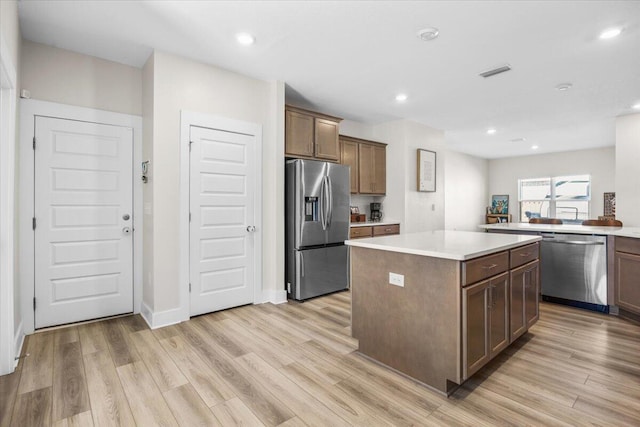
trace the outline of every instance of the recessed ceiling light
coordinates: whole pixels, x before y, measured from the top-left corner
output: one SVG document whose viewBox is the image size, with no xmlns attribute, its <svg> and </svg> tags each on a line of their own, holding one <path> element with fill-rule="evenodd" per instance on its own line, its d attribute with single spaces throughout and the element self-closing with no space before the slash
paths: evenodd
<svg viewBox="0 0 640 427">
<path fill-rule="evenodd" d="M 609 39 L 617 37 L 622 32 L 622 28 L 610 28 L 606 30 L 605 30 L 600 34 L 599 38 L 602 39 Z"/>
<path fill-rule="evenodd" d="M 496 133 L 498 131 L 494 128 L 490 128 L 485 132 L 489 135 L 492 135 Z"/>
<path fill-rule="evenodd" d="M 251 45 L 255 43 L 255 38 L 252 34 L 248 33 L 239 33 L 237 34 L 236 35 L 236 39 L 238 43 L 242 45 L 247 46 Z"/>
<path fill-rule="evenodd" d="M 557 84 L 556 89 L 560 91 L 564 91 L 568 90 L 572 88 L 572 84 L 570 83 L 562 83 L 558 85 Z"/>
<path fill-rule="evenodd" d="M 537 145 L 532 145 L 531 148 L 532 150 L 536 150 L 540 147 Z"/>
<path fill-rule="evenodd" d="M 638 110 L 640 110 L 640 103 L 637 103 L 633 105 L 632 108 Z"/>
<path fill-rule="evenodd" d="M 417 32 L 417 37 L 421 39 L 423 41 L 428 41 L 433 40 L 437 38 L 439 34 L 439 30 L 436 28 L 432 27 L 428 27 Z"/>
<path fill-rule="evenodd" d="M 396 95 L 395 100 L 399 102 L 403 102 L 407 100 L 408 96 L 407 95 L 403 93 L 400 93 Z"/>
</svg>

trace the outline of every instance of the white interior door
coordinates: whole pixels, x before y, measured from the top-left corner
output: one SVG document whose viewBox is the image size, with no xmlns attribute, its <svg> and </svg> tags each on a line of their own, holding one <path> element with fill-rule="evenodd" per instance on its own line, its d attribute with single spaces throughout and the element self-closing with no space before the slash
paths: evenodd
<svg viewBox="0 0 640 427">
<path fill-rule="evenodd" d="M 190 130 L 191 151 L 190 158 L 190 248 L 191 316 L 220 310 L 253 302 L 255 275 L 254 231 L 257 224 L 253 223 L 255 206 L 256 176 L 255 152 L 256 136 L 192 126 Z"/>
<path fill-rule="evenodd" d="M 36 300 L 35 327 L 38 328 L 125 313 L 133 312 L 133 253 L 132 170 L 133 128 L 45 117 L 36 117 L 35 126 L 36 143 L 35 154 L 35 296 Z"/>
</svg>

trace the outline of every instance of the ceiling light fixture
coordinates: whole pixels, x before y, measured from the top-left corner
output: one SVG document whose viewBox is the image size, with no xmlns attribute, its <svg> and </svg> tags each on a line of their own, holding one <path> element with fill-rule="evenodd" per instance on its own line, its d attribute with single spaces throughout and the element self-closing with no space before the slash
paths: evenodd
<svg viewBox="0 0 640 427">
<path fill-rule="evenodd" d="M 536 150 L 540 147 L 537 145 L 532 145 L 531 148 L 532 150 Z"/>
<path fill-rule="evenodd" d="M 602 39 L 609 39 L 614 38 L 621 34 L 622 30 L 621 28 L 610 28 L 601 32 L 599 38 Z"/>
<path fill-rule="evenodd" d="M 237 34 L 236 35 L 236 39 L 238 43 L 242 45 L 247 46 L 251 45 L 255 43 L 255 38 L 252 34 L 248 33 L 239 33 Z"/>
<path fill-rule="evenodd" d="M 564 91 L 568 90 L 572 88 L 572 84 L 570 83 L 562 83 L 558 85 L 557 84 L 556 89 L 560 91 Z"/>
<path fill-rule="evenodd" d="M 640 110 L 640 102 L 635 104 L 631 107 L 633 109 Z"/>
<path fill-rule="evenodd" d="M 439 30 L 436 28 L 432 27 L 428 27 L 417 32 L 417 36 L 420 40 L 425 41 L 430 41 L 436 39 L 439 35 Z"/>
<path fill-rule="evenodd" d="M 398 102 L 404 102 L 406 101 L 408 97 L 407 95 L 403 93 L 400 93 L 396 95 L 395 100 Z"/>
<path fill-rule="evenodd" d="M 492 135 L 496 133 L 498 131 L 494 128 L 490 128 L 485 132 L 489 135 Z"/>
</svg>

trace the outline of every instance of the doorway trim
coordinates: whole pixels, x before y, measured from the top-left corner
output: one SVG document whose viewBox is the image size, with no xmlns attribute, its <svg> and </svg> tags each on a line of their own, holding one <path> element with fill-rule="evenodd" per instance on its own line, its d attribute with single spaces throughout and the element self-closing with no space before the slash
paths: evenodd
<svg viewBox="0 0 640 427">
<path fill-rule="evenodd" d="M 16 279 L 14 270 L 15 260 L 14 240 L 15 234 L 15 154 L 16 136 L 15 132 L 17 101 L 16 90 L 17 75 L 10 52 L 4 38 L 0 34 L 0 176 L 0 231 L 2 238 L 0 249 L 0 375 L 8 374 L 13 372 L 17 363 L 15 357 L 19 354 L 23 339 L 23 335 L 21 324 L 16 329 L 14 312 L 15 302 L 14 288 Z"/>
<path fill-rule="evenodd" d="M 34 162 L 33 139 L 35 135 L 35 116 L 42 116 L 133 128 L 133 226 L 134 230 L 133 241 L 133 313 L 140 313 L 142 298 L 142 248 L 143 234 L 142 181 L 135 178 L 140 176 L 140 170 L 136 167 L 142 163 L 142 117 L 133 115 L 30 99 L 22 99 L 20 105 L 20 191 L 19 198 L 20 206 L 19 237 L 21 309 L 22 313 L 24 333 L 31 334 L 35 331 L 33 302 L 34 294 L 34 233 L 31 220 L 34 214 Z"/>
<path fill-rule="evenodd" d="M 179 244 L 180 248 L 179 273 L 181 307 L 183 311 L 182 318 L 187 321 L 190 317 L 190 297 L 189 293 L 190 271 L 190 255 L 189 250 L 183 250 L 190 247 L 190 225 L 189 220 L 190 198 L 190 127 L 195 126 L 219 130 L 239 132 L 254 135 L 257 144 L 255 152 L 256 160 L 256 171 L 255 212 L 254 223 L 258 226 L 254 236 L 254 248 L 256 252 L 255 279 L 253 283 L 253 304 L 263 302 L 262 293 L 262 231 L 263 227 L 262 218 L 262 195 L 263 191 L 262 182 L 262 128 L 260 124 L 237 120 L 215 115 L 182 110 L 181 114 L 180 135 L 180 165 Z"/>
</svg>

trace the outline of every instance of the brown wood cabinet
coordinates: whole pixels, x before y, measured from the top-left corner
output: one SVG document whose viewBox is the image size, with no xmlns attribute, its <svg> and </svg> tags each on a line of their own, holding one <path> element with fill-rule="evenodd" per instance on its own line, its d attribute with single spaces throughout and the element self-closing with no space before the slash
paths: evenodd
<svg viewBox="0 0 640 427">
<path fill-rule="evenodd" d="M 525 333 L 539 318 L 539 261 L 536 260 L 511 271 L 510 276 L 509 292 L 510 304 L 510 326 L 509 328 L 510 340 L 513 341 Z"/>
<path fill-rule="evenodd" d="M 341 157 L 340 163 L 350 166 L 351 170 L 351 193 L 356 194 L 369 194 L 382 195 L 386 194 L 386 144 L 352 137 L 340 135 Z"/>
<path fill-rule="evenodd" d="M 350 139 L 340 136 L 340 151 L 341 149 L 340 163 L 350 167 L 350 192 L 353 194 L 358 193 L 359 189 L 359 173 L 358 150 L 359 143 Z"/>
<path fill-rule="evenodd" d="M 376 236 L 389 235 L 400 234 L 400 224 L 389 224 L 387 225 L 365 226 L 354 226 L 350 227 L 350 239 L 359 238 L 372 237 Z"/>
<path fill-rule="evenodd" d="M 468 378 L 472 375 L 509 344 L 508 323 L 508 290 L 509 276 L 506 272 L 491 279 L 463 288 L 463 311 L 463 378 Z"/>
<path fill-rule="evenodd" d="M 614 257 L 615 269 L 615 290 L 614 294 L 615 304 L 621 308 L 635 314 L 640 314 L 640 239 L 621 237 L 615 237 L 615 253 Z"/>
<path fill-rule="evenodd" d="M 360 143 L 359 148 L 359 193 L 364 194 L 386 194 L 386 146 L 379 144 Z"/>
<path fill-rule="evenodd" d="M 316 159 L 336 162 L 340 161 L 339 128 L 339 124 L 342 119 L 290 106 L 286 106 L 285 113 L 285 156 L 290 157 Z"/>
</svg>

